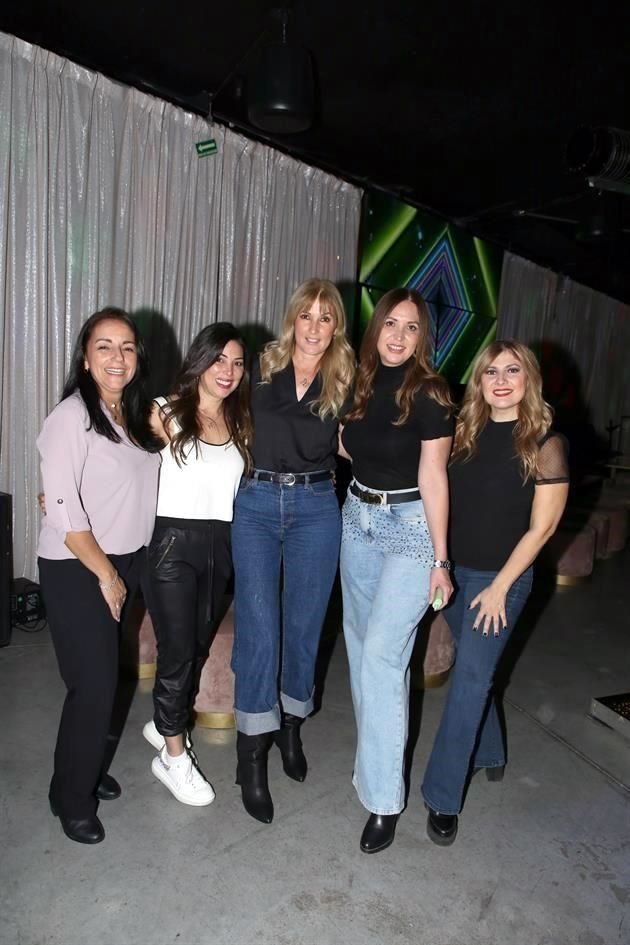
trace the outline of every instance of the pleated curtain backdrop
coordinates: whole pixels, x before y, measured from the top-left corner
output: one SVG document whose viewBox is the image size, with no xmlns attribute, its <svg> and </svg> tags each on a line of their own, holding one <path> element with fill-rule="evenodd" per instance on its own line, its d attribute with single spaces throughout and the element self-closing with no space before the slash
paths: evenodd
<svg viewBox="0 0 630 945">
<path fill-rule="evenodd" d="M 2 372 L 0 414 L 0 490 L 12 493 L 14 510 L 14 574 L 36 578 L 35 552 L 39 525 L 37 502 L 39 463 L 35 442 L 45 416 L 58 401 L 78 328 L 89 314 L 110 303 L 138 314 L 162 378 L 172 375 L 177 357 L 201 327 L 216 320 L 229 320 L 276 334 L 289 293 L 304 279 L 314 275 L 350 285 L 356 277 L 361 191 L 340 180 L 157 99 L 121 85 L 33 45 L 0 33 L 0 284 L 4 324 L 0 339 Z M 199 158 L 194 144 L 214 137 L 218 153 Z"/>
<path fill-rule="evenodd" d="M 575 373 L 580 389 L 580 399 L 587 407 L 591 423 L 602 437 L 607 438 L 606 429 L 610 422 L 618 424 L 622 415 L 630 413 L 630 372 L 627 365 L 630 352 L 630 306 L 513 254 L 505 253 L 504 258 L 498 312 L 498 338 L 513 338 L 538 348 L 545 342 L 548 348 L 554 347 L 560 368 L 563 360 Z"/>
</svg>

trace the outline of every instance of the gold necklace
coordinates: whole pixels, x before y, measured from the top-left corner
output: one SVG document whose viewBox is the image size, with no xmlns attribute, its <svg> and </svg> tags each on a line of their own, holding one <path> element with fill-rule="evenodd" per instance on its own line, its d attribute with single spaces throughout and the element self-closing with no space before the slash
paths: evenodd
<svg viewBox="0 0 630 945">
<path fill-rule="evenodd" d="M 316 369 L 309 374 L 305 374 L 301 379 L 297 377 L 297 372 L 296 370 L 297 385 L 303 389 L 307 389 L 312 383 L 319 370 L 319 364 Z"/>
</svg>

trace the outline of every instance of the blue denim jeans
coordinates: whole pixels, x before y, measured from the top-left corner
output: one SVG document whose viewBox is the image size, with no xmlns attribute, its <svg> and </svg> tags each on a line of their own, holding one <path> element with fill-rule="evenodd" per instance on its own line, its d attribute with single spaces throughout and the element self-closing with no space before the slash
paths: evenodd
<svg viewBox="0 0 630 945">
<path fill-rule="evenodd" d="M 235 577 L 235 635 L 232 662 L 235 678 L 235 711 L 238 730 L 249 735 L 261 734 L 280 728 L 280 709 L 304 719 L 313 710 L 314 676 L 320 636 L 337 570 L 341 529 L 340 511 L 332 480 L 291 486 L 248 479 L 243 481 L 236 498 L 232 531 L 232 548 Z"/>
<path fill-rule="evenodd" d="M 343 531 L 340 567 L 343 598 L 343 626 L 349 664 L 352 695 L 357 728 L 357 743 L 353 780 L 360 801 L 369 811 L 379 814 L 397 814 L 403 809 L 405 801 L 404 756 L 408 733 L 409 665 L 418 625 L 429 603 L 429 583 L 433 552 L 422 501 L 386 506 L 364 504 L 349 492 L 343 511 Z"/>
<path fill-rule="evenodd" d="M 507 628 L 495 637 L 491 628 L 485 637 L 480 629 L 472 630 L 478 608 L 469 609 L 471 600 L 495 578 L 497 571 L 481 571 L 460 567 L 455 572 L 457 591 L 444 613 L 456 643 L 456 660 L 443 713 L 421 788 L 425 802 L 434 811 L 445 814 L 458 814 L 461 809 L 466 785 L 473 768 L 499 767 L 505 764 L 505 746 L 492 689 L 497 664 L 531 591 L 532 581 L 532 567 L 525 571 L 509 590 L 506 603 Z"/>
</svg>

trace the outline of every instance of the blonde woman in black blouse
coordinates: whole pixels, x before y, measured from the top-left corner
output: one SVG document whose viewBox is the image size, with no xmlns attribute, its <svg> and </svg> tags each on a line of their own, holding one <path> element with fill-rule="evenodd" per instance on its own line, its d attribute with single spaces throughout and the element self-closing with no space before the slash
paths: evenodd
<svg viewBox="0 0 630 945">
<path fill-rule="evenodd" d="M 233 654 L 238 767 L 237 777 L 246 811 L 259 822 L 270 823 L 275 813 L 267 778 L 268 754 L 273 742 L 278 746 L 286 776 L 301 783 L 307 775 L 307 763 L 302 746 L 300 727 L 313 708 L 315 666 L 321 631 L 337 569 L 341 528 L 340 513 L 334 485 L 338 421 L 354 375 L 354 354 L 345 337 L 345 314 L 340 294 L 331 281 L 311 278 L 297 288 L 289 301 L 279 339 L 267 345 L 252 372 L 253 470 L 242 482 L 235 503 L 232 542 L 235 576 L 235 638 Z"/>
<path fill-rule="evenodd" d="M 458 650 L 445 708 L 422 785 L 422 793 L 429 811 L 427 829 L 431 841 L 444 846 L 454 843 L 467 782 L 475 770 L 484 768 L 489 781 L 501 780 L 505 763 L 505 749 L 492 691 L 495 670 L 506 643 L 531 591 L 533 562 L 558 525 L 566 503 L 568 491 L 568 468 L 564 439 L 551 431 L 552 412 L 542 397 L 542 382 L 538 364 L 530 349 L 515 341 L 497 341 L 485 349 L 475 361 L 456 427 L 453 455 L 449 468 L 451 503 L 449 546 L 454 561 L 456 593 L 445 613 Z"/>
</svg>

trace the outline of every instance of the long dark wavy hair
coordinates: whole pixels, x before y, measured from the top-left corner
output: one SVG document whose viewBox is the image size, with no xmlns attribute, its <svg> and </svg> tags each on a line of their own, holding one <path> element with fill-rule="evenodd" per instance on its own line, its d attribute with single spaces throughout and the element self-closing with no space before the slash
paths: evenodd
<svg viewBox="0 0 630 945">
<path fill-rule="evenodd" d="M 129 437 L 140 447 L 153 453 L 160 449 L 160 444 L 151 429 L 149 422 L 151 403 L 145 391 L 145 385 L 148 372 L 148 360 L 144 345 L 135 322 L 128 313 L 119 308 L 109 306 L 92 314 L 81 328 L 72 354 L 70 367 L 64 385 L 61 401 L 78 391 L 86 405 L 90 422 L 88 429 L 92 428 L 99 434 L 116 443 L 121 439 L 101 405 L 101 398 L 95 381 L 85 364 L 88 343 L 95 329 L 100 322 L 113 319 L 122 322 L 132 331 L 137 354 L 137 367 L 135 375 L 123 390 L 121 402 Z"/>
<path fill-rule="evenodd" d="M 362 419 L 373 391 L 375 375 L 381 362 L 377 347 L 378 340 L 385 321 L 396 306 L 404 301 L 411 301 L 417 309 L 419 320 L 418 340 L 414 355 L 410 360 L 401 385 L 396 392 L 396 403 L 401 412 L 395 423 L 396 427 L 404 425 L 409 418 L 415 395 L 420 390 L 451 412 L 453 405 L 447 381 L 433 370 L 430 361 L 430 319 L 426 302 L 416 290 L 408 288 L 396 288 L 385 293 L 375 307 L 361 344 L 359 366 L 357 373 L 354 403 L 352 409 L 345 419 L 350 420 Z"/>
<path fill-rule="evenodd" d="M 202 426 L 198 415 L 200 379 L 209 367 L 217 361 L 228 343 L 233 340 L 242 347 L 244 361 L 244 373 L 239 385 L 223 402 L 223 415 L 230 437 L 245 462 L 246 472 L 251 468 L 251 457 L 249 449 L 252 439 L 252 423 L 249 404 L 249 370 L 246 344 L 242 336 L 234 325 L 228 322 L 218 322 L 202 329 L 192 342 L 174 384 L 170 401 L 163 409 L 165 429 L 170 440 L 170 448 L 178 465 L 185 463 L 187 454 L 201 436 Z"/>
</svg>

